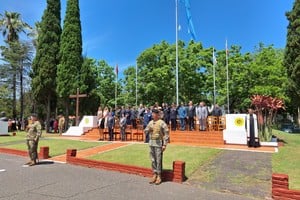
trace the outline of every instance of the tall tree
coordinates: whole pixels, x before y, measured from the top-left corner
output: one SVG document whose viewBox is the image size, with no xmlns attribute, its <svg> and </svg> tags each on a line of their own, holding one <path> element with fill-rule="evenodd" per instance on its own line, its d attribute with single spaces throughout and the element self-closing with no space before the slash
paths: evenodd
<svg viewBox="0 0 300 200">
<path fill-rule="evenodd" d="M 21 20 L 21 16 L 19 13 L 15 12 L 11 12 L 5 11 L 4 15 L 0 17 L 0 30 L 2 33 L 3 37 L 5 37 L 7 42 L 11 42 L 19 40 L 19 35 L 21 32 L 26 33 L 27 33 L 26 30 L 31 30 L 31 27 L 26 23 Z"/>
<path fill-rule="evenodd" d="M 139 101 L 144 100 L 144 104 L 152 104 L 155 102 L 164 102 L 168 103 L 175 102 L 176 87 L 175 72 L 176 61 L 175 52 L 175 45 L 170 45 L 164 41 L 159 44 L 154 45 L 150 48 L 145 50 L 138 58 L 138 95 Z M 186 47 L 184 42 L 179 41 L 179 79 L 178 77 L 179 85 L 179 95 L 180 101 L 186 102 L 190 100 L 197 102 L 204 99 L 207 92 L 205 87 L 205 83 L 207 80 L 208 72 L 207 67 L 211 59 L 208 50 L 203 48 L 201 43 L 194 43 L 192 40 Z M 126 91 L 135 91 L 135 89 L 126 87 Z M 132 78 L 126 78 L 126 81 L 134 80 L 133 76 Z M 126 74 L 127 75 L 133 75 L 133 73 Z"/>
<path fill-rule="evenodd" d="M 83 61 L 82 52 L 82 43 L 81 26 L 80 17 L 79 0 L 68 0 L 67 5 L 62 34 L 61 38 L 60 51 L 60 63 L 57 70 L 57 90 L 59 97 L 63 100 L 66 109 L 65 113 L 67 117 L 69 114 L 69 94 L 75 94 L 77 89 L 82 85 L 80 75 L 80 73 Z"/>
<path fill-rule="evenodd" d="M 24 91 L 24 80 L 28 77 L 32 61 L 32 57 L 33 51 L 32 44 L 29 42 L 22 42 L 17 41 L 13 42 L 10 42 L 10 45 L 5 47 L 1 46 L 2 52 L 2 54 L 4 58 L 3 60 L 7 63 L 6 65 L 10 67 L 0 71 L 4 74 L 6 74 L 6 80 L 11 80 L 7 83 L 14 85 L 15 78 L 18 78 L 15 80 L 19 80 L 19 87 L 20 109 L 20 119 L 23 119 L 24 109 L 24 95 L 23 97 Z M 14 66 L 13 68 L 11 67 Z"/>
<path fill-rule="evenodd" d="M 22 32 L 26 33 L 26 30 L 31 30 L 31 27 L 26 23 L 21 20 L 21 17 L 19 13 L 5 11 L 4 15 L 0 17 L 0 32 L 1 30 L 3 36 L 6 38 L 5 42 L 9 45 L 19 40 L 19 34 Z M 16 79 L 18 71 L 17 67 L 13 65 L 11 65 L 12 69 L 13 79 L 12 78 L 13 84 L 13 112 L 14 119 L 17 115 L 16 103 L 17 101 L 16 97 L 17 89 Z"/>
<path fill-rule="evenodd" d="M 107 105 L 113 107 L 115 100 L 114 102 L 115 94 L 115 79 L 116 79 L 113 67 L 110 67 L 104 60 L 100 60 L 97 64 L 97 86 L 96 91 L 98 95 L 100 98 L 100 104 L 103 105 Z"/>
<path fill-rule="evenodd" d="M 88 98 L 82 98 L 81 103 L 80 109 L 80 113 L 88 115 L 95 114 L 96 112 L 95 107 L 96 109 L 99 105 L 99 98 L 96 91 L 98 85 L 97 80 L 98 77 L 97 70 L 96 60 L 89 58 L 84 58 L 84 59 L 80 74 L 81 80 L 81 81 L 85 84 L 81 85 L 80 91 L 84 92 L 84 93 L 88 94 Z"/>
<path fill-rule="evenodd" d="M 51 111 L 51 102 L 56 101 L 56 78 L 57 66 L 59 63 L 59 50 L 60 46 L 61 26 L 60 27 L 61 19 L 61 5 L 60 0 L 47 0 L 47 7 L 44 12 L 41 23 L 37 24 L 38 32 L 37 30 L 38 36 L 36 54 L 33 64 L 32 69 L 32 82 L 31 84 L 34 97 L 37 103 L 43 105 L 46 109 L 46 121 L 49 122 Z M 48 125 L 45 130 L 48 130 Z"/>
<path fill-rule="evenodd" d="M 298 108 L 299 111 L 300 103 L 299 99 L 300 97 L 300 42 L 300 1 L 296 0 L 294 3 L 292 10 L 286 13 L 286 16 L 289 22 L 287 29 L 287 39 L 283 65 L 287 70 L 287 74 L 289 78 L 289 88 L 292 99 L 292 104 L 290 105 L 294 107 L 294 111 Z M 300 120 L 298 118 L 299 122 L 300 124 Z"/>
</svg>

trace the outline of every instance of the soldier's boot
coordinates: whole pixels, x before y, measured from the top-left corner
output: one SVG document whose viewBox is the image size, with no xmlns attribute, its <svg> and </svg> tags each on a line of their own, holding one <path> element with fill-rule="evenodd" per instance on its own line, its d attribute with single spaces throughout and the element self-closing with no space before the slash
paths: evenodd
<svg viewBox="0 0 300 200">
<path fill-rule="evenodd" d="M 32 163 L 29 164 L 29 166 L 33 166 L 36 165 L 36 161 L 34 160 L 30 162 Z"/>
<path fill-rule="evenodd" d="M 155 182 L 155 185 L 158 185 L 162 183 L 161 175 L 158 175 Z"/>
<path fill-rule="evenodd" d="M 150 179 L 149 183 L 151 184 L 155 183 L 157 178 L 157 174 L 154 174 L 152 178 Z"/>
<path fill-rule="evenodd" d="M 31 160 L 27 162 L 23 165 L 29 165 L 33 162 Z"/>
</svg>

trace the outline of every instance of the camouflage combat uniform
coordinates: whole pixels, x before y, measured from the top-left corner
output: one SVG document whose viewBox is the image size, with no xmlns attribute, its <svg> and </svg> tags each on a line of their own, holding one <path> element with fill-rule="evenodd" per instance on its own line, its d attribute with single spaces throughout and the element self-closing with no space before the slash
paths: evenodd
<svg viewBox="0 0 300 200">
<path fill-rule="evenodd" d="M 149 141 L 150 152 L 151 164 L 154 176 L 159 176 L 160 178 L 162 171 L 162 158 L 163 152 L 162 147 L 167 145 L 169 138 L 169 130 L 167 124 L 162 120 L 160 119 L 156 121 L 151 120 L 145 129 L 145 134 L 149 133 L 150 140 Z"/>
<path fill-rule="evenodd" d="M 27 139 L 27 144 L 29 156 L 34 165 L 35 164 L 38 158 L 38 154 L 37 151 L 39 138 L 41 135 L 41 125 L 39 121 L 35 121 L 34 123 L 28 125 L 28 131 L 26 139 Z"/>
</svg>

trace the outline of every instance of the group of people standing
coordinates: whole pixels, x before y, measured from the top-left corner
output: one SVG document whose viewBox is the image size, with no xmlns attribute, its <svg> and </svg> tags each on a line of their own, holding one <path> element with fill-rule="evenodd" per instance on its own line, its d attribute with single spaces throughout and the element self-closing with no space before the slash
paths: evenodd
<svg viewBox="0 0 300 200">
<path fill-rule="evenodd" d="M 63 135 L 61 134 L 64 132 L 65 128 L 65 119 L 64 115 L 60 114 L 55 118 L 50 119 L 49 128 L 48 132 L 59 133 L 59 135 Z"/>
<path fill-rule="evenodd" d="M 187 106 L 182 103 L 181 104 L 178 108 L 178 115 L 180 123 L 180 130 L 186 130 L 186 123 L 188 126 L 188 130 L 193 131 L 191 130 L 195 130 L 195 121 L 198 120 L 199 124 L 199 131 L 205 131 L 207 127 L 207 117 L 210 115 L 214 116 L 219 117 L 223 115 L 223 111 L 222 110 L 219 106 L 220 105 L 216 104 L 211 107 L 206 106 L 205 102 L 201 101 L 198 105 L 194 105 L 192 101 L 189 101 L 188 105 Z M 176 124 L 175 124 L 173 125 L 172 126 L 172 130 L 176 130 Z"/>
<path fill-rule="evenodd" d="M 205 131 L 207 128 L 207 117 L 210 115 L 219 117 L 223 115 L 222 109 L 216 104 L 210 107 L 206 106 L 205 102 L 201 101 L 198 105 L 194 105 L 192 101 L 187 104 L 181 103 L 180 105 L 163 103 L 160 106 L 157 102 L 152 106 L 145 106 L 141 103 L 138 107 L 122 106 L 116 109 L 111 109 L 108 107 L 104 107 L 104 109 L 99 105 L 97 113 L 98 121 L 98 125 L 100 129 L 108 129 L 109 133 L 109 140 L 113 140 L 113 130 L 116 124 L 120 127 L 121 133 L 121 140 L 125 139 L 125 130 L 128 125 L 130 125 L 135 129 L 137 128 L 137 124 L 142 124 L 144 130 L 152 118 L 152 110 L 155 109 L 160 111 L 159 116 L 166 124 L 171 125 L 171 130 L 174 131 L 178 129 L 183 131 L 186 130 L 190 130 L 191 131 L 196 129 L 196 120 L 199 124 L 199 131 Z M 146 135 L 145 142 L 149 141 L 148 135 Z"/>
</svg>

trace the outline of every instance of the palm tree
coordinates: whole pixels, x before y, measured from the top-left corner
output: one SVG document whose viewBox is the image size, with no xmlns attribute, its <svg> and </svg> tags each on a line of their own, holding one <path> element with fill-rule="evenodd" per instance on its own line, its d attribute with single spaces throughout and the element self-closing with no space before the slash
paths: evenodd
<svg viewBox="0 0 300 200">
<path fill-rule="evenodd" d="M 4 17 L 3 15 L 1 15 L 0 22 L 0 30 L 2 33 L 3 37 L 5 37 L 7 43 L 19 40 L 19 34 L 22 32 L 26 34 L 26 29 L 31 30 L 33 29 L 26 23 L 24 22 L 20 19 L 20 14 L 15 12 L 11 12 L 5 11 Z"/>
<path fill-rule="evenodd" d="M 31 27 L 26 23 L 21 20 L 20 15 L 19 13 L 5 11 L 4 15 L 1 15 L 0 22 L 0 31 L 1 31 L 6 43 L 9 45 L 7 46 L 12 46 L 14 42 L 18 42 L 19 40 L 19 34 L 23 32 L 24 33 L 26 33 L 25 29 L 31 30 Z M 10 62 L 11 66 L 12 76 L 13 102 L 12 100 L 13 107 L 13 117 L 15 118 L 17 114 L 16 107 L 16 79 L 18 71 L 18 67 Z M 20 76 L 23 77 L 23 76 L 24 75 Z"/>
</svg>

